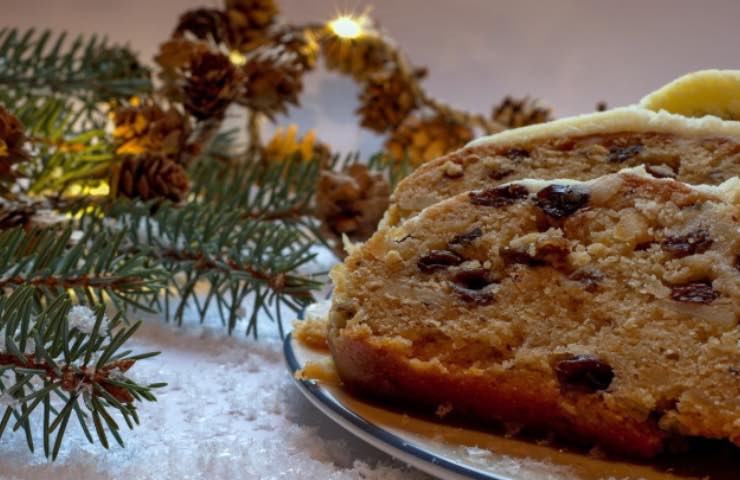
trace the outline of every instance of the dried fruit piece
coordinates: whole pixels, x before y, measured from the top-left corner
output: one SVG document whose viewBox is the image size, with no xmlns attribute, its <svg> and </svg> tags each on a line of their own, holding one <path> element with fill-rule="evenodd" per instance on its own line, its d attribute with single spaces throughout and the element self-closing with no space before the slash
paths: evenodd
<svg viewBox="0 0 740 480">
<path fill-rule="evenodd" d="M 496 207 L 501 207 L 512 204 L 519 200 L 526 198 L 530 192 L 523 186 L 516 184 L 502 186 L 469 192 L 469 198 L 472 204 L 477 205 Z"/>
<path fill-rule="evenodd" d="M 558 362 L 555 367 L 555 372 L 560 383 L 567 387 L 579 389 L 591 392 L 607 389 L 611 383 L 614 377 L 613 369 L 610 365 L 594 356 L 588 355 L 577 355 L 572 357 Z"/>
<path fill-rule="evenodd" d="M 520 148 L 511 148 L 504 153 L 504 156 L 511 160 L 515 161 L 519 161 L 525 158 L 530 158 L 530 153 L 528 150 Z"/>
<path fill-rule="evenodd" d="M 506 265 L 521 264 L 533 267 L 536 266 L 542 266 L 548 264 L 543 260 L 535 257 L 525 252 L 509 248 L 505 248 L 500 251 L 500 256 Z"/>
<path fill-rule="evenodd" d="M 604 273 L 594 269 L 584 269 L 572 273 L 568 278 L 571 280 L 579 282 L 584 285 L 584 289 L 590 293 L 594 292 L 599 288 L 599 284 L 604 280 Z"/>
<path fill-rule="evenodd" d="M 487 305 L 493 302 L 494 298 L 493 292 L 488 289 L 478 290 L 469 289 L 460 286 L 452 282 L 451 286 L 453 290 L 460 298 L 466 302 L 482 306 Z"/>
<path fill-rule="evenodd" d="M 452 266 L 460 265 L 464 260 L 460 255 L 448 250 L 431 250 L 417 261 L 417 265 L 420 270 L 425 273 L 430 273 L 436 270 L 443 269 Z"/>
<path fill-rule="evenodd" d="M 536 203 L 544 212 L 552 217 L 559 219 L 565 218 L 585 206 L 589 200 L 589 193 L 579 190 L 569 185 L 565 185 L 553 184 L 539 191 L 536 197 Z"/>
<path fill-rule="evenodd" d="M 481 290 L 492 283 L 489 276 L 489 271 L 484 268 L 463 270 L 455 274 L 452 280 L 460 286 L 470 290 Z"/>
<path fill-rule="evenodd" d="M 713 288 L 711 280 L 703 280 L 679 285 L 675 285 L 671 287 L 671 292 L 670 296 L 672 300 L 682 302 L 699 303 L 708 304 L 715 300 L 719 295 Z"/>
<path fill-rule="evenodd" d="M 638 155 L 643 151 L 645 147 L 641 144 L 624 147 L 612 147 L 609 151 L 608 157 L 608 161 L 611 162 L 621 163 L 629 159 Z"/>
<path fill-rule="evenodd" d="M 666 237 L 661 244 L 663 250 L 671 253 L 678 258 L 682 258 L 690 255 L 703 253 L 709 249 L 713 243 L 708 231 L 702 228 L 688 233 L 684 235 Z"/>
<path fill-rule="evenodd" d="M 500 180 L 513 173 L 513 169 L 503 169 L 499 170 L 493 170 L 488 174 L 489 178 L 496 180 Z"/>
<path fill-rule="evenodd" d="M 647 240 L 649 241 L 641 242 L 635 245 L 634 250 L 637 251 L 644 251 L 650 249 L 650 247 L 656 243 L 654 240 Z"/>
<path fill-rule="evenodd" d="M 462 234 L 457 235 L 450 240 L 450 245 L 468 245 L 478 238 L 482 236 L 482 230 L 477 227 L 470 231 Z"/>
<path fill-rule="evenodd" d="M 509 265 L 514 264 L 523 264 L 529 266 L 560 265 L 564 263 L 566 258 L 571 251 L 567 243 L 546 243 L 537 247 L 534 254 L 524 251 L 509 248 L 505 248 L 500 251 L 500 255 L 505 264 Z"/>
</svg>

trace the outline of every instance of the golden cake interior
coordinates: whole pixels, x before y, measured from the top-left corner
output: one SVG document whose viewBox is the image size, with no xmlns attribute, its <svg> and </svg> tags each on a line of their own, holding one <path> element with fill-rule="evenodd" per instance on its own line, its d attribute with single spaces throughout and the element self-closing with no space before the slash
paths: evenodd
<svg viewBox="0 0 740 480">
<path fill-rule="evenodd" d="M 740 446 L 740 265 L 738 181 L 725 183 L 722 196 L 712 188 L 695 189 L 669 179 L 659 180 L 624 172 L 585 183 L 527 181 L 461 194 L 432 206 L 399 226 L 381 230 L 355 251 L 332 274 L 336 287 L 330 318 L 329 337 L 341 377 L 351 385 L 362 385 L 362 368 L 353 369 L 341 345 L 360 342 L 414 372 L 434 371 L 449 378 L 470 376 L 496 383 L 515 376 L 534 380 L 532 388 L 543 393 L 557 392 L 560 411 L 586 418 L 601 408 L 629 421 L 646 422 L 673 434 L 728 439 Z M 706 162 L 706 169 L 693 168 L 692 181 L 713 179 L 712 172 L 736 161 L 738 146 L 717 140 L 676 144 L 664 136 L 642 136 L 638 139 L 653 156 L 660 151 L 669 167 L 680 175 L 688 161 Z M 532 166 L 527 174 L 579 176 L 552 140 L 530 148 L 527 156 L 515 159 L 491 154 L 492 164 L 477 158 L 475 169 L 506 169 L 516 162 L 538 162 L 542 168 Z M 608 155 L 594 136 L 574 143 L 579 151 Z M 609 162 L 590 162 L 586 153 L 579 157 L 590 169 L 586 174 L 604 173 Z M 626 150 L 638 137 L 618 137 Z M 678 148 L 693 153 L 678 160 Z M 434 401 L 444 401 L 443 391 Z"/>
</svg>

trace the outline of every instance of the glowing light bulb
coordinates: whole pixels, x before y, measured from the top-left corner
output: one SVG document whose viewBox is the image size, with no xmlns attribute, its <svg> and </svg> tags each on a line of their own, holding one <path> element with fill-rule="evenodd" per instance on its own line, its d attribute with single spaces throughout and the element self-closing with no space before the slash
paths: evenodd
<svg viewBox="0 0 740 480">
<path fill-rule="evenodd" d="M 241 66 L 245 64 L 247 60 L 245 55 L 236 50 L 231 50 L 229 53 L 229 59 L 231 63 L 237 66 Z"/>
<path fill-rule="evenodd" d="M 341 15 L 329 22 L 328 26 L 333 33 L 341 38 L 352 39 L 359 37 L 363 32 L 363 25 L 365 22 L 365 17 L 358 17 L 356 18 L 350 15 Z"/>
</svg>

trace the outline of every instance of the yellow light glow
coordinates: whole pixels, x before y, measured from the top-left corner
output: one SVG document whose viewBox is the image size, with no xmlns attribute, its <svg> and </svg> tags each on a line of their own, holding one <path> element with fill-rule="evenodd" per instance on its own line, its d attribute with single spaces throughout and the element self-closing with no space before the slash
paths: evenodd
<svg viewBox="0 0 740 480">
<path fill-rule="evenodd" d="M 229 59 L 231 63 L 237 66 L 241 66 L 245 64 L 247 60 L 245 55 L 236 50 L 232 50 L 229 54 Z"/>
<path fill-rule="evenodd" d="M 107 182 L 101 182 L 94 186 L 88 185 L 82 186 L 75 184 L 69 186 L 66 193 L 72 196 L 92 195 L 95 196 L 107 196 L 110 192 L 109 186 Z"/>
<path fill-rule="evenodd" d="M 356 17 L 349 15 L 341 15 L 329 22 L 328 26 L 333 33 L 341 38 L 352 39 L 359 37 L 363 32 L 363 28 L 367 20 L 365 16 Z"/>
</svg>

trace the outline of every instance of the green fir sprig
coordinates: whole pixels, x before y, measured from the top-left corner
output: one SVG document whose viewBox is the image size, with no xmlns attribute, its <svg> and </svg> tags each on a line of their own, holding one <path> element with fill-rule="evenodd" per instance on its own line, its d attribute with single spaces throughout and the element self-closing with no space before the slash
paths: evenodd
<svg viewBox="0 0 740 480">
<path fill-rule="evenodd" d="M 106 38 L 95 35 L 70 37 L 64 32 L 57 34 L 47 30 L 38 31 L 34 29 L 21 30 L 7 27 L 0 29 L 0 56 L 4 61 L 0 63 L 0 90 L 5 92 L 6 107 L 15 111 L 30 101 L 39 98 L 53 97 L 77 100 L 86 120 L 99 127 L 106 121 L 98 104 L 152 91 L 150 71 L 139 62 L 136 56 L 128 47 L 110 44 Z"/>
<path fill-rule="evenodd" d="M 139 422 L 135 401 L 156 401 L 152 390 L 165 385 L 160 383 L 143 385 L 127 377 L 126 373 L 136 361 L 156 355 L 156 352 L 134 355 L 122 347 L 141 324 L 125 325 L 119 312 L 111 321 L 106 318 L 103 305 L 92 308 L 82 307 L 83 322 L 72 324 L 69 320 L 73 303 L 67 294 L 61 294 L 41 308 L 36 301 L 40 287 L 25 284 L 8 295 L 0 296 L 0 409 L 0 437 L 9 430 L 23 430 L 29 449 L 34 452 L 35 444 L 31 416 L 37 409 L 41 411 L 41 439 L 45 457 L 57 458 L 70 418 L 76 418 L 89 442 L 94 443 L 93 432 L 105 449 L 109 446 L 108 435 L 112 436 L 118 444 L 124 445 L 119 433 L 120 425 L 110 411 L 116 411 L 130 429 Z"/>
</svg>

